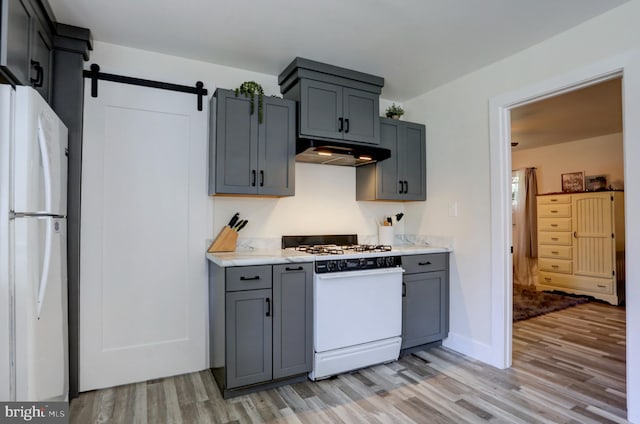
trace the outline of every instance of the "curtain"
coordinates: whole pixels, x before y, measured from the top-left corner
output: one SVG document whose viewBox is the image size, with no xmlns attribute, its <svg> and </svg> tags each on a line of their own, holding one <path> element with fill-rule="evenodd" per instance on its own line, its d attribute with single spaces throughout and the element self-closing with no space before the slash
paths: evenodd
<svg viewBox="0 0 640 424">
<path fill-rule="evenodd" d="M 513 233 L 513 244 L 514 248 L 513 261 L 514 274 L 513 279 L 515 284 L 530 285 L 535 284 L 535 276 L 537 272 L 537 220 L 536 207 L 537 181 L 535 167 L 513 171 L 512 181 Z"/>
</svg>

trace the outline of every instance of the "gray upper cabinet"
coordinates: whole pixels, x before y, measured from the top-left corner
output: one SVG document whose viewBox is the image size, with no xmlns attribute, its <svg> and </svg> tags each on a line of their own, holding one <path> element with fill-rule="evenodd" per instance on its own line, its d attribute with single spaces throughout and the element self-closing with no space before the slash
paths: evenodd
<svg viewBox="0 0 640 424">
<path fill-rule="evenodd" d="M 42 96 L 45 100 L 49 100 L 50 96 L 50 82 L 52 67 L 52 45 L 51 38 L 44 24 L 37 17 L 32 21 L 35 25 L 33 34 L 31 64 L 31 72 L 30 83 Z"/>
<path fill-rule="evenodd" d="M 343 96 L 344 138 L 346 140 L 369 143 L 379 143 L 380 135 L 379 104 L 379 95 L 365 91 L 345 88 Z"/>
<path fill-rule="evenodd" d="M 287 377 L 311 371 L 313 354 L 313 267 L 311 263 L 299 264 L 273 265 L 273 291 L 274 305 L 273 328 L 273 378 L 275 379 Z"/>
<path fill-rule="evenodd" d="M 34 2 L 26 0 L 3 0 L 0 5 L 0 68 L 13 82 L 19 85 L 30 85 L 37 89 L 48 102 L 50 97 L 50 87 L 52 38 L 48 28 L 48 21 L 38 10 L 39 6 Z"/>
<path fill-rule="evenodd" d="M 280 89 L 284 97 L 299 102 L 299 113 L 298 138 L 341 140 L 359 143 L 380 144 L 379 96 L 384 82 L 383 78 L 302 58 L 296 58 L 279 76 Z"/>
<path fill-rule="evenodd" d="M 368 143 L 379 143 L 379 95 L 365 91 L 346 88 L 337 85 L 311 80 L 303 80 L 301 84 L 300 109 L 300 136 L 340 139 Z"/>
<path fill-rule="evenodd" d="M 384 118 L 380 118 L 381 122 L 381 146 L 391 150 L 391 158 L 377 163 L 358 167 L 356 171 L 356 200 L 381 200 L 414 201 L 426 200 L 426 152 L 425 125 Z"/>
<path fill-rule="evenodd" d="M 289 196 L 295 194 L 295 103 L 288 100 L 264 96 L 263 101 L 263 122 L 258 121 L 258 98 L 254 99 L 254 111 L 252 115 L 250 99 L 242 95 L 236 97 L 234 91 L 217 89 L 211 107 L 212 118 L 210 148 L 210 194 L 238 194 L 280 196 Z"/>
</svg>

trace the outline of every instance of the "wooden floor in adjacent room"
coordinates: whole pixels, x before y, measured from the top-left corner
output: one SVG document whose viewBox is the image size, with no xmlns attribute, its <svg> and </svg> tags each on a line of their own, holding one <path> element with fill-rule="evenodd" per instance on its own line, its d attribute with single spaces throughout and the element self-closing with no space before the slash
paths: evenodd
<svg viewBox="0 0 640 424">
<path fill-rule="evenodd" d="M 71 403 L 71 423 L 258 423 L 262 422 L 325 423 L 473 423 L 491 422 L 512 423 L 589 423 L 626 422 L 625 369 L 625 309 L 592 302 L 514 324 L 513 338 L 513 368 L 501 371 L 440 347 L 403 357 L 397 362 L 373 367 L 319 382 L 306 382 L 226 400 L 222 399 L 209 371 L 84 393 Z"/>
</svg>

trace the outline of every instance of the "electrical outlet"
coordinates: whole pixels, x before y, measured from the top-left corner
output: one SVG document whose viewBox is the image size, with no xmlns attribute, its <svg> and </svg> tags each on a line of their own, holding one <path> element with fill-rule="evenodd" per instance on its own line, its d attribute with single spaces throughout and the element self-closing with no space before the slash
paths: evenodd
<svg viewBox="0 0 640 424">
<path fill-rule="evenodd" d="M 453 202 L 449 202 L 448 213 L 449 216 L 452 217 L 457 217 L 458 215 L 458 202 L 456 201 L 451 201 Z"/>
</svg>

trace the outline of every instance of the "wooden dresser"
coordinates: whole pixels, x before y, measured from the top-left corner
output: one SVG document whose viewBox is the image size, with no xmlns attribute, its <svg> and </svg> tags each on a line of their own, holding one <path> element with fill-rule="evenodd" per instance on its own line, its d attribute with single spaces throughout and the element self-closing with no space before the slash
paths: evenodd
<svg viewBox="0 0 640 424">
<path fill-rule="evenodd" d="M 620 191 L 597 192 L 539 195 L 537 199 L 538 232 L 538 290 L 558 290 L 571 293 L 589 295 L 616 305 L 624 301 L 624 193 Z"/>
</svg>

